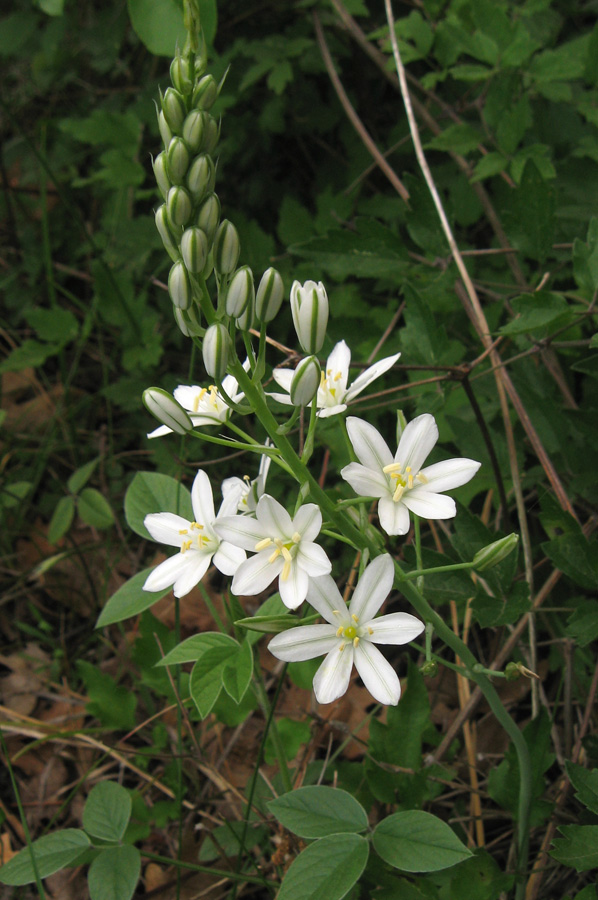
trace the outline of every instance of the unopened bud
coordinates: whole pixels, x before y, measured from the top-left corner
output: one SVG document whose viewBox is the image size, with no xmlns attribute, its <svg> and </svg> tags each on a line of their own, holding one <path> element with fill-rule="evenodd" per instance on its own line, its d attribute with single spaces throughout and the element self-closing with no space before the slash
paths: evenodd
<svg viewBox="0 0 598 900">
<path fill-rule="evenodd" d="M 507 681 L 512 682 L 518 680 L 521 675 L 521 670 L 520 665 L 514 662 L 509 662 L 505 668 L 505 676 Z"/>
<path fill-rule="evenodd" d="M 321 368 L 318 359 L 314 356 L 310 356 L 300 362 L 295 370 L 291 383 L 290 390 L 290 398 L 293 405 L 302 407 L 310 404 L 315 397 L 321 381 Z"/>
<path fill-rule="evenodd" d="M 284 291 L 284 287 L 282 279 L 278 271 L 270 266 L 264 273 L 260 281 L 256 296 L 256 314 L 258 319 L 262 322 L 267 323 L 273 320 L 278 313 L 282 302 Z"/>
<path fill-rule="evenodd" d="M 202 148 L 207 154 L 212 154 L 218 143 L 220 135 L 220 127 L 212 115 L 206 114 L 205 124 L 203 138 L 203 144 Z"/>
<path fill-rule="evenodd" d="M 215 80 L 211 74 L 207 74 L 200 78 L 197 82 L 193 92 L 192 101 L 193 107 L 200 109 L 208 110 L 212 107 L 218 96 L 218 86 Z"/>
<path fill-rule="evenodd" d="M 199 336 L 202 332 L 200 313 L 198 306 L 193 304 L 188 308 L 183 310 L 173 306 L 173 311 L 176 323 L 183 335 L 187 337 Z"/>
<path fill-rule="evenodd" d="M 240 331 L 245 332 L 249 330 L 253 326 L 255 307 L 254 292 L 252 291 L 248 302 L 240 316 L 235 319 L 236 326 Z"/>
<path fill-rule="evenodd" d="M 166 165 L 166 155 L 163 150 L 152 163 L 154 174 L 158 188 L 165 200 L 169 190 L 172 185 L 168 173 Z"/>
<path fill-rule="evenodd" d="M 220 220 L 221 207 L 219 199 L 217 195 L 212 192 L 202 203 L 196 217 L 196 225 L 205 232 L 208 238 L 208 241 L 211 245 Z"/>
<path fill-rule="evenodd" d="M 204 135 L 205 124 L 208 114 L 201 110 L 194 109 L 186 116 L 183 126 L 183 137 L 189 146 L 193 153 L 197 153 L 202 147 Z"/>
<path fill-rule="evenodd" d="M 189 150 L 184 140 L 179 137 L 173 137 L 170 142 L 167 149 L 166 154 L 167 169 L 170 180 L 174 185 L 182 185 L 189 166 L 190 160 Z"/>
<path fill-rule="evenodd" d="M 174 86 L 181 94 L 185 95 L 191 92 L 192 84 L 189 61 L 178 53 L 172 61 L 170 68 L 170 77 Z"/>
<path fill-rule="evenodd" d="M 435 677 L 438 672 L 438 664 L 436 660 L 427 660 L 420 668 L 420 673 L 424 676 L 431 677 Z"/>
<path fill-rule="evenodd" d="M 174 186 L 169 190 L 166 202 L 169 219 L 173 226 L 184 226 L 188 221 L 191 215 L 192 209 L 191 199 L 186 189 L 180 186 Z"/>
<path fill-rule="evenodd" d="M 195 57 L 194 62 L 194 73 L 196 78 L 199 78 L 206 70 L 208 59 L 207 48 L 205 38 L 203 31 L 200 31 L 199 39 L 201 44 Z"/>
<path fill-rule="evenodd" d="M 185 266 L 180 259 L 172 267 L 169 274 L 168 283 L 169 293 L 174 306 L 180 309 L 186 309 L 191 306 L 192 300 L 192 287 L 189 276 Z"/>
<path fill-rule="evenodd" d="M 297 280 L 293 283 L 290 300 L 293 322 L 301 347 L 306 353 L 313 354 L 319 352 L 323 344 L 326 333 L 328 318 L 328 298 L 324 287 L 321 281 L 317 284 L 310 280 L 301 285 Z"/>
<path fill-rule="evenodd" d="M 187 174 L 187 185 L 195 204 L 199 203 L 208 194 L 212 192 L 215 184 L 215 169 L 214 164 L 211 158 L 208 154 L 199 154 L 193 161 Z"/>
<path fill-rule="evenodd" d="M 209 376 L 213 378 L 217 384 L 221 383 L 226 373 L 231 346 L 231 340 L 225 325 L 221 323 L 217 323 L 209 326 L 205 334 L 202 345 L 202 352 L 204 365 Z"/>
<path fill-rule="evenodd" d="M 165 147 L 168 146 L 173 135 L 164 115 L 163 111 L 158 112 L 158 124 L 161 137 Z"/>
<path fill-rule="evenodd" d="M 479 550 L 474 556 L 473 563 L 473 567 L 477 572 L 482 572 L 496 565 L 506 558 L 516 548 L 519 538 L 516 533 L 512 533 L 507 536 L 496 541 Z"/>
<path fill-rule="evenodd" d="M 145 390 L 142 395 L 143 403 L 151 414 L 162 424 L 179 434 L 185 434 L 193 429 L 193 424 L 188 414 L 172 395 L 160 388 L 152 387 Z"/>
<path fill-rule="evenodd" d="M 244 266 L 236 271 L 231 280 L 226 294 L 225 309 L 227 315 L 237 318 L 240 317 L 250 301 L 253 305 L 254 293 L 254 284 L 252 271 L 248 266 Z"/>
<path fill-rule="evenodd" d="M 213 247 L 214 269 L 220 274 L 230 274 L 235 270 L 238 260 L 240 252 L 240 243 L 237 231 L 235 227 L 230 221 L 225 219 L 221 223 L 216 232 L 214 239 Z"/>
<path fill-rule="evenodd" d="M 201 272 L 205 265 L 209 251 L 207 238 L 204 232 L 198 227 L 192 226 L 185 230 L 182 236 L 180 247 L 182 257 L 188 271 L 196 274 Z"/>
<path fill-rule="evenodd" d="M 165 92 L 161 99 L 162 110 L 166 121 L 171 131 L 175 134 L 180 134 L 186 113 L 186 108 L 184 99 L 180 92 L 170 86 Z"/>
<path fill-rule="evenodd" d="M 172 260 L 176 262 L 179 258 L 180 254 L 175 233 L 171 228 L 167 212 L 166 205 L 162 204 L 155 213 L 155 223 L 165 248 Z"/>
</svg>

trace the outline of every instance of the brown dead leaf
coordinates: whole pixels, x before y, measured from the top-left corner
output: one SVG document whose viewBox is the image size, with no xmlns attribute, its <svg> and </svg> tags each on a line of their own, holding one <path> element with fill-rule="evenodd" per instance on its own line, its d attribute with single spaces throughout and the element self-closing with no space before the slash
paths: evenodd
<svg viewBox="0 0 598 900">
<path fill-rule="evenodd" d="M 5 656 L 0 654 L 0 663 L 12 671 L 0 679 L 0 693 L 3 697 L 5 706 L 14 711 L 23 715 L 29 715 L 34 709 L 37 703 L 38 695 L 46 679 L 46 673 L 50 665 L 50 659 L 39 646 L 29 642 L 22 652 Z"/>
</svg>

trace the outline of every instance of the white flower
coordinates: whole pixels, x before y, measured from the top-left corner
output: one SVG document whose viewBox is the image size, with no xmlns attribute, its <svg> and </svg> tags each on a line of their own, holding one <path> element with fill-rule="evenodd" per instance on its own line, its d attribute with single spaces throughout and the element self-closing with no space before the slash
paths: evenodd
<svg viewBox="0 0 598 900">
<path fill-rule="evenodd" d="M 144 590 L 159 591 L 173 584 L 175 597 L 183 597 L 197 585 L 206 572 L 213 557 L 214 564 L 224 575 L 233 575 L 246 558 L 245 551 L 218 537 L 214 527 L 220 516 L 229 516 L 236 507 L 236 497 L 224 498 L 217 517 L 214 511 L 212 490 L 208 476 L 204 471 L 199 470 L 193 482 L 191 494 L 194 521 L 190 522 L 178 515 L 167 513 L 148 514 L 143 523 L 155 541 L 179 548 L 180 552 L 156 566 L 143 585 Z"/>
<path fill-rule="evenodd" d="M 227 421 L 231 414 L 231 410 L 214 385 L 208 387 L 180 385 L 173 392 L 174 398 L 188 414 L 194 427 L 209 425 L 215 425 Z M 222 386 L 227 394 L 235 403 L 243 399 L 244 393 L 238 391 L 238 381 L 231 375 L 227 375 L 222 382 Z M 172 433 L 172 429 L 164 424 L 147 435 L 149 439 Z"/>
<path fill-rule="evenodd" d="M 438 428 L 432 415 L 424 414 L 411 421 L 403 432 L 394 459 L 388 446 L 378 431 L 368 423 L 356 417 L 347 417 L 348 434 L 360 463 L 353 462 L 341 469 L 341 475 L 359 495 L 379 497 L 378 511 L 381 527 L 390 535 L 403 535 L 409 531 L 409 511 L 425 519 L 446 519 L 456 516 L 456 506 L 454 500 L 440 492 L 463 485 L 472 478 L 480 466 L 479 462 L 466 458 L 449 459 L 421 469 L 422 465 L 438 439 Z"/>
<path fill-rule="evenodd" d="M 373 381 L 391 368 L 400 357 L 400 353 L 383 359 L 363 371 L 355 380 L 350 387 L 347 387 L 351 352 L 344 340 L 336 344 L 327 361 L 325 370 L 322 374 L 321 381 L 316 397 L 319 417 L 329 417 L 343 412 L 349 403 Z M 270 394 L 274 399 L 286 404 L 290 404 L 290 388 L 294 373 L 291 369 L 275 368 L 273 372 L 273 378 L 288 394 Z"/>
<path fill-rule="evenodd" d="M 331 564 L 323 549 L 312 541 L 320 531 L 322 523 L 322 514 L 315 504 L 304 504 L 292 520 L 282 505 L 269 495 L 265 493 L 257 504 L 255 518 L 239 516 L 222 518 L 216 525 L 217 532 L 224 539 L 246 550 L 255 551 L 255 555 L 242 564 L 236 572 L 232 585 L 232 591 L 238 595 L 253 595 L 262 591 L 278 576 L 281 599 L 287 607 L 293 609 L 299 606 L 306 597 L 310 578 L 330 573 Z"/>
<path fill-rule="evenodd" d="M 302 285 L 296 280 L 292 285 L 290 297 L 290 303 L 293 322 L 298 339 L 304 352 L 308 354 L 317 354 L 322 346 L 325 338 L 329 312 L 329 307 L 327 294 L 323 284 L 308 280 Z"/>
<path fill-rule="evenodd" d="M 348 689 L 353 663 L 367 689 L 378 702 L 390 705 L 398 704 L 401 691 L 399 679 L 393 668 L 376 648 L 375 643 L 399 645 L 410 642 L 424 630 L 424 623 L 408 613 L 393 613 L 374 618 L 392 588 L 394 575 L 394 566 L 390 556 L 386 554 L 378 557 L 366 567 L 347 608 L 332 577 L 327 575 L 310 580 L 307 599 L 329 624 L 301 626 L 290 629 L 275 636 L 269 645 L 269 650 L 279 659 L 290 662 L 307 660 L 326 654 L 314 678 L 314 692 L 319 703 L 329 703 L 341 697 Z"/>
<path fill-rule="evenodd" d="M 223 497 L 227 498 L 230 493 L 235 492 L 237 499 L 237 510 L 242 513 L 251 513 L 255 511 L 258 502 L 264 491 L 271 460 L 270 455 L 262 454 L 257 478 L 250 480 L 248 475 L 241 478 L 233 476 L 223 480 L 221 488 Z M 265 445 L 271 445 L 268 438 Z"/>
</svg>

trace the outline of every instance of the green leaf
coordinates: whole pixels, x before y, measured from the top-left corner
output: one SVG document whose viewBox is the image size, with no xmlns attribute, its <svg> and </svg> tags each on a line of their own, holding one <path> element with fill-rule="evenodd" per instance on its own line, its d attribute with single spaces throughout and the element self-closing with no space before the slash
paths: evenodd
<svg viewBox="0 0 598 900">
<path fill-rule="evenodd" d="M 533 332 L 539 329 L 545 329 L 568 310 L 568 303 L 562 295 L 546 291 L 538 291 L 531 294 L 524 294 L 514 298 L 510 303 L 517 317 L 499 329 L 500 333 L 509 335 Z"/>
<path fill-rule="evenodd" d="M 95 628 L 104 627 L 139 614 L 150 607 L 170 591 L 170 587 L 158 592 L 143 591 L 143 585 L 151 572 L 153 568 L 148 568 L 134 576 L 126 582 L 110 597 L 99 616 Z"/>
<path fill-rule="evenodd" d="M 68 310 L 60 308 L 48 309 L 38 307 L 27 311 L 25 315 L 28 323 L 36 332 L 39 339 L 49 342 L 55 342 L 62 347 L 78 335 L 78 322 L 74 315 Z"/>
<path fill-rule="evenodd" d="M 49 834 L 33 842 L 31 848 L 34 852 L 37 870 L 41 879 L 53 874 L 73 862 L 85 850 L 90 846 L 89 837 L 81 830 L 71 828 Z M 30 847 L 26 847 L 0 868 L 0 882 L 9 885 L 22 885 L 31 883 L 35 881 L 35 874 L 31 859 Z"/>
<path fill-rule="evenodd" d="M 598 815 L 598 769 L 593 769 L 590 771 L 580 765 L 567 761 L 566 764 L 567 773 L 572 784 L 576 790 L 576 798 L 594 813 Z"/>
<path fill-rule="evenodd" d="M 533 160 L 529 159 L 525 165 L 518 188 L 508 194 L 504 210 L 504 227 L 514 247 L 520 250 L 532 259 L 542 262 L 551 250 L 554 232 L 554 216 L 556 200 L 554 186 L 543 180 Z"/>
<path fill-rule="evenodd" d="M 153 540 L 143 523 L 146 515 L 153 513 L 168 512 L 178 514 L 190 521 L 194 520 L 191 502 L 191 495 L 187 488 L 173 477 L 159 473 L 138 472 L 135 476 L 126 493 L 124 506 L 126 520 L 130 528 L 139 535 L 149 540 Z"/>
<path fill-rule="evenodd" d="M 239 705 L 250 685 L 253 672 L 253 655 L 250 643 L 244 640 L 237 655 L 225 666 L 222 677 L 222 684 L 227 694 Z"/>
<path fill-rule="evenodd" d="M 47 536 L 50 543 L 55 544 L 67 533 L 73 521 L 75 508 L 74 498 L 70 496 L 66 496 L 59 499 L 51 518 L 48 528 L 48 532 Z"/>
<path fill-rule="evenodd" d="M 484 81 L 490 78 L 493 74 L 492 70 L 485 66 L 472 64 L 452 66 L 449 70 L 450 75 L 457 81 L 473 82 Z"/>
<path fill-rule="evenodd" d="M 324 837 L 328 835 L 344 833 L 356 833 L 364 831 L 368 825 L 367 813 L 361 804 L 347 791 L 322 785 L 302 787 L 280 796 L 268 804 L 270 810 L 286 829 L 301 837 L 311 839 Z"/>
<path fill-rule="evenodd" d="M 85 464 L 74 471 L 67 481 L 67 486 L 70 492 L 76 494 L 84 486 L 91 476 L 97 466 L 99 461 L 99 457 L 96 458 Z"/>
<path fill-rule="evenodd" d="M 542 544 L 541 549 L 562 572 L 569 577 L 579 586 L 591 590 L 595 590 L 598 583 L 598 563 L 595 544 L 590 545 L 580 529 L 577 533 L 569 533 L 563 534 L 553 540 Z"/>
<path fill-rule="evenodd" d="M 506 593 L 492 596 L 482 589 L 477 591 L 472 604 L 472 611 L 481 627 L 496 627 L 517 622 L 531 607 L 528 584 L 524 582 L 515 582 Z"/>
<path fill-rule="evenodd" d="M 207 651 L 217 647 L 228 647 L 231 652 L 236 652 L 240 646 L 233 637 L 215 632 L 207 632 L 195 635 L 184 640 L 164 656 L 156 665 L 161 666 L 167 666 L 189 662 L 197 662 Z"/>
<path fill-rule="evenodd" d="M 286 717 L 279 717 L 276 724 L 279 738 L 284 751 L 285 758 L 290 761 L 294 759 L 302 746 L 306 745 L 310 741 L 312 734 L 309 723 L 305 721 L 300 721 Z M 278 756 L 276 746 L 271 734 L 269 734 L 264 747 L 264 757 L 267 764 L 275 764 L 278 760 Z M 309 684 L 309 690 L 312 686 L 313 676 Z M 301 665 L 299 662 L 292 665 Z"/>
<path fill-rule="evenodd" d="M 334 230 L 324 237 L 320 237 L 289 247 L 291 253 L 312 260 L 334 278 L 344 278 L 350 274 L 362 277 L 390 278 L 405 274 L 408 262 L 408 257 L 403 243 L 397 235 L 376 221 L 360 218 L 356 220 L 356 230 Z"/>
<path fill-rule="evenodd" d="M 568 618 L 565 632 L 567 636 L 573 638 L 580 647 L 585 647 L 598 637 L 598 602 L 595 600 L 582 600 L 576 608 Z"/>
<path fill-rule="evenodd" d="M 195 703 L 201 717 L 205 718 L 211 711 L 223 687 L 223 677 L 225 668 L 236 659 L 240 648 L 237 642 L 232 640 L 232 644 L 221 644 L 205 651 L 195 664 L 191 674 L 190 683 L 190 694 Z"/>
<path fill-rule="evenodd" d="M 441 150 L 462 154 L 466 154 L 475 149 L 482 141 L 482 137 L 477 130 L 466 123 L 451 125 L 442 132 L 427 143 L 426 148 Z"/>
<path fill-rule="evenodd" d="M 497 174 L 505 169 L 508 163 L 508 158 L 497 152 L 490 152 L 482 157 L 476 165 L 473 175 L 470 180 L 472 184 Z"/>
<path fill-rule="evenodd" d="M 60 16 L 63 14 L 64 6 L 64 0 L 38 0 L 39 6 L 41 10 L 50 16 Z"/>
<path fill-rule="evenodd" d="M 90 900 L 131 900 L 140 876 L 141 866 L 141 856 L 139 851 L 136 847 L 128 845 L 104 849 L 93 861 L 88 872 L 88 880 Z"/>
<path fill-rule="evenodd" d="M 588 825 L 584 826 L 570 825 L 559 827 L 559 832 L 563 835 L 563 839 L 555 839 L 550 854 L 556 860 L 581 872 L 590 870 L 598 866 L 598 825 Z"/>
<path fill-rule="evenodd" d="M 276 900 L 336 900 L 341 900 L 359 879 L 367 863 L 369 852 L 369 845 L 366 839 L 356 834 L 335 834 L 323 838 L 308 846 L 292 863 L 285 876 Z"/>
<path fill-rule="evenodd" d="M 394 867 L 409 872 L 430 872 L 450 867 L 470 857 L 472 853 L 457 837 L 448 824 L 429 813 L 416 810 L 411 810 L 393 814 L 378 824 L 373 835 L 373 844 L 376 851 L 385 861 Z"/>
<path fill-rule="evenodd" d="M 142 42 L 153 55 L 173 57 L 177 44 L 181 49 L 184 45 L 186 37 L 181 6 L 174 0 L 127 0 L 127 5 L 132 26 Z"/>
<path fill-rule="evenodd" d="M 82 822 L 85 831 L 93 837 L 108 842 L 117 842 L 121 840 L 125 832 L 131 815 L 132 801 L 129 792 L 123 787 L 115 782 L 103 781 L 93 787 L 90 792 L 83 811 Z"/>
<path fill-rule="evenodd" d="M 4 485 L 0 494 L 0 508 L 9 509 L 21 504 L 31 489 L 33 483 L 26 481 L 17 481 Z"/>
<path fill-rule="evenodd" d="M 78 498 L 77 505 L 78 513 L 83 521 L 93 527 L 100 529 L 105 529 L 111 527 L 114 523 L 114 515 L 108 502 L 100 492 L 93 488 L 84 488 Z"/>
<path fill-rule="evenodd" d="M 25 340 L 21 345 L 12 350 L 6 358 L 0 365 L 0 374 L 6 372 L 21 371 L 27 368 L 31 367 L 35 368 L 41 365 L 50 357 L 59 352 L 60 348 L 58 345 L 44 343 L 34 340 Z"/>
<path fill-rule="evenodd" d="M 92 715 L 97 717 L 102 724 L 108 728 L 114 728 L 127 731 L 135 726 L 135 710 L 137 701 L 135 693 L 124 686 L 118 685 L 110 675 L 102 672 L 88 661 L 78 660 L 76 665 L 77 669 L 85 684 L 90 701 L 87 705 L 87 711 Z"/>
</svg>

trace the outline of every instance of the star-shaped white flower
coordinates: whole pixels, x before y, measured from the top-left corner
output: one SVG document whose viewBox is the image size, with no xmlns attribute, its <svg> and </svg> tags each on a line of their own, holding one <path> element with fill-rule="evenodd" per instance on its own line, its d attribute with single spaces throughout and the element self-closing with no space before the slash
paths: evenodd
<svg viewBox="0 0 598 900">
<path fill-rule="evenodd" d="M 289 662 L 303 661 L 327 654 L 314 677 L 314 692 L 319 703 L 329 703 L 341 697 L 348 689 L 353 663 L 370 694 L 380 703 L 394 706 L 398 703 L 401 691 L 399 679 L 395 671 L 374 644 L 403 644 L 414 640 L 424 629 L 424 623 L 408 613 L 393 613 L 374 618 L 392 588 L 394 576 L 394 566 L 390 556 L 386 554 L 378 557 L 367 566 L 355 590 L 348 609 L 331 575 L 327 575 L 310 580 L 306 599 L 329 624 L 298 626 L 276 635 L 269 644 L 269 649 L 277 658 Z"/>
<path fill-rule="evenodd" d="M 322 514 L 315 504 L 304 504 L 292 520 L 285 508 L 268 494 L 263 494 L 258 503 L 254 518 L 244 516 L 224 517 L 216 524 L 217 533 L 224 539 L 246 550 L 255 551 L 255 555 L 242 564 L 236 572 L 232 585 L 232 591 L 238 595 L 253 595 L 261 592 L 278 576 L 281 599 L 286 606 L 293 609 L 299 606 L 306 597 L 310 578 L 330 573 L 331 564 L 324 550 L 312 541 L 320 532 L 322 524 Z"/>
<path fill-rule="evenodd" d="M 409 529 L 409 511 L 425 519 L 446 519 L 456 516 L 456 506 L 454 500 L 440 492 L 458 487 L 468 482 L 482 465 L 474 460 L 466 458 L 450 459 L 422 468 L 423 463 L 438 440 L 438 429 L 433 415 L 423 414 L 411 421 L 403 431 L 394 459 L 386 442 L 375 428 L 365 421 L 355 417 L 347 417 L 348 433 L 359 463 L 352 462 L 341 470 L 341 475 L 359 495 L 379 497 L 378 511 L 381 527 L 390 535 L 405 535 Z"/>
<path fill-rule="evenodd" d="M 179 553 L 159 564 L 146 579 L 142 589 L 150 591 L 160 591 L 173 584 L 175 597 L 183 597 L 197 585 L 206 572 L 213 558 L 214 564 L 224 575 L 234 575 L 238 568 L 247 558 L 244 550 L 220 538 L 213 527 L 221 516 L 229 517 L 236 508 L 236 494 L 224 499 L 217 516 L 215 515 L 212 490 L 208 476 L 204 471 L 199 470 L 193 482 L 191 494 L 194 521 L 190 522 L 181 516 L 169 512 L 146 515 L 144 523 L 151 536 L 158 542 L 179 548 Z"/>
<path fill-rule="evenodd" d="M 341 413 L 347 408 L 347 404 L 366 388 L 370 383 L 390 369 L 400 357 L 400 353 L 384 358 L 362 372 L 348 388 L 347 385 L 351 352 L 344 340 L 336 344 L 327 361 L 325 369 L 322 373 L 321 383 L 316 396 L 319 417 L 328 417 Z M 294 369 L 274 368 L 273 373 L 274 379 L 288 394 L 270 393 L 271 398 L 287 405 L 291 403 L 290 390 Z"/>
<path fill-rule="evenodd" d="M 220 394 L 216 386 L 203 387 L 196 385 L 179 385 L 173 392 L 174 399 L 187 411 L 194 427 L 219 424 L 228 420 L 232 411 Z M 231 375 L 227 375 L 222 382 L 222 386 L 227 394 L 235 403 L 243 399 L 244 393 L 238 391 L 238 381 Z M 163 424 L 146 436 L 150 439 L 172 433 L 172 429 Z"/>
<path fill-rule="evenodd" d="M 237 510 L 241 513 L 254 513 L 261 496 L 264 494 L 267 477 L 272 457 L 266 454 L 262 454 L 260 462 L 258 476 L 251 481 L 248 475 L 241 478 L 237 476 L 232 476 L 224 480 L 221 487 L 223 497 L 227 497 L 231 492 L 235 492 L 237 497 Z M 268 438 L 265 445 L 271 445 Z"/>
</svg>

